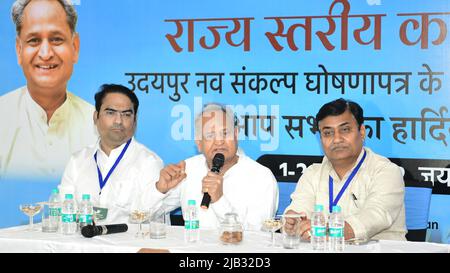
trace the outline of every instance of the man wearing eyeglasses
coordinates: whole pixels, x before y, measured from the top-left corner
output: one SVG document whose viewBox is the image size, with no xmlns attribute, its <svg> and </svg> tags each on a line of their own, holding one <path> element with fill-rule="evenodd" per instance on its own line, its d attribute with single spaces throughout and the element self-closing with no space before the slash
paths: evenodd
<svg viewBox="0 0 450 273">
<path fill-rule="evenodd" d="M 72 156 L 66 168 L 59 188 L 61 193 L 74 193 L 77 199 L 81 200 L 83 194 L 90 194 L 92 202 L 99 207 L 108 209 L 106 223 L 118 223 L 127 222 L 132 211 L 144 209 L 148 210 L 165 195 L 156 190 L 155 183 L 158 179 L 159 173 L 163 166 L 163 162 L 157 155 L 135 140 L 133 136 L 137 125 L 137 115 L 139 103 L 137 96 L 128 88 L 122 85 L 106 84 L 101 86 L 95 97 L 95 104 L 96 110 L 93 116 L 94 122 L 100 136 L 99 141 L 94 145 L 85 148 Z"/>
<path fill-rule="evenodd" d="M 306 240 L 310 240 L 311 232 L 311 217 L 315 204 L 323 205 L 326 216 L 331 212 L 333 206 L 340 205 L 345 221 L 344 234 L 345 240 L 352 239 L 364 240 L 372 239 L 405 240 L 406 229 L 405 222 L 404 191 L 404 182 L 400 168 L 386 158 L 375 153 L 363 145 L 366 134 L 364 123 L 363 109 L 356 103 L 348 100 L 338 99 L 322 106 L 316 116 L 316 123 L 320 132 L 321 143 L 325 155 L 322 163 L 311 165 L 301 176 L 294 192 L 291 196 L 292 202 L 286 209 L 286 213 L 300 213 L 306 216 L 299 226 L 300 235 Z"/>
<path fill-rule="evenodd" d="M 226 213 L 233 212 L 237 214 L 245 229 L 250 230 L 260 230 L 264 220 L 272 218 L 278 208 L 278 186 L 275 178 L 270 170 L 245 155 L 243 151 L 238 148 L 238 119 L 230 108 L 216 103 L 206 104 L 195 120 L 196 145 L 200 154 L 187 159 L 177 164 L 170 164 L 161 171 L 159 180 L 156 185 L 158 190 L 168 195 L 163 202 L 168 208 L 182 207 L 184 213 L 188 205 L 188 200 L 195 200 L 199 213 L 200 229 L 216 229 L 225 218 Z M 224 163 L 219 172 L 212 171 L 214 157 L 219 153 L 224 156 Z M 210 197 L 210 204 L 208 208 L 200 206 L 206 192 Z"/>
<path fill-rule="evenodd" d="M 79 97 L 67 91 L 67 85 L 73 71 L 73 66 L 78 60 L 80 44 L 80 39 L 76 29 L 77 15 L 74 7 L 65 0 L 52 1 L 44 0 L 16 0 L 12 8 L 12 17 L 16 27 L 16 46 L 17 60 L 23 71 L 26 81 L 26 85 L 0 97 L 0 122 L 3 126 L 0 130 L 0 180 L 15 179 L 52 181 L 59 180 L 71 154 L 90 144 L 95 143 L 97 136 L 91 117 L 94 107 Z"/>
</svg>

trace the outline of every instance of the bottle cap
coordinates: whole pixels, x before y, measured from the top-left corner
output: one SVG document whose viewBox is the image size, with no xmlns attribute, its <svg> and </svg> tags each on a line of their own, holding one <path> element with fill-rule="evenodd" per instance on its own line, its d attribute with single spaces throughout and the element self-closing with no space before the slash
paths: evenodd
<svg viewBox="0 0 450 273">
<path fill-rule="evenodd" d="M 65 200 L 66 199 L 70 200 L 73 199 L 73 194 L 66 194 L 65 196 Z"/>
<path fill-rule="evenodd" d="M 188 205 L 194 205 L 195 206 L 196 205 L 196 201 L 194 200 L 188 200 Z"/>
<path fill-rule="evenodd" d="M 323 210 L 323 205 L 317 204 L 314 206 L 314 211 L 317 212 L 322 212 Z"/>
<path fill-rule="evenodd" d="M 341 211 L 341 207 L 339 206 L 333 206 L 332 211 L 333 212 L 335 212 L 340 213 Z"/>
<path fill-rule="evenodd" d="M 90 194 L 83 194 L 82 196 L 82 200 L 90 200 Z"/>
</svg>

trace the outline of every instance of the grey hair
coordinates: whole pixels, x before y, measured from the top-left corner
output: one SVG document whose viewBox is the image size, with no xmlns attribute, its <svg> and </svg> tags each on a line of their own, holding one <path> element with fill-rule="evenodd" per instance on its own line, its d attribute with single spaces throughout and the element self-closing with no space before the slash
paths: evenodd
<svg viewBox="0 0 450 273">
<path fill-rule="evenodd" d="M 205 114 L 213 112 L 222 112 L 225 114 L 226 118 L 226 122 L 232 121 L 233 123 L 233 128 L 236 128 L 238 125 L 238 121 L 237 117 L 231 108 L 227 106 L 217 103 L 209 103 L 204 105 L 202 111 L 196 116 L 195 121 L 195 133 L 196 139 L 200 139 L 202 132 L 203 126 L 202 121 L 202 117 L 206 115 Z"/>
<path fill-rule="evenodd" d="M 26 7 L 32 0 L 17 0 L 13 3 L 11 12 L 12 16 L 12 19 L 16 27 L 16 32 L 19 36 L 21 31 L 22 26 L 23 14 Z M 59 2 L 63 8 L 66 14 L 67 22 L 73 35 L 75 32 L 77 21 L 77 15 L 76 11 L 72 5 L 68 0 L 54 0 Z"/>
</svg>

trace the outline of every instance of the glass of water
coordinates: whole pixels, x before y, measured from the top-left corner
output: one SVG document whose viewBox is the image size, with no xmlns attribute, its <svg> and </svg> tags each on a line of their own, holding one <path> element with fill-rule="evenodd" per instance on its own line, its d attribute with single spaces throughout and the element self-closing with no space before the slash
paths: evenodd
<svg viewBox="0 0 450 273">
<path fill-rule="evenodd" d="M 59 212 L 58 210 L 51 207 L 51 203 L 45 202 L 41 202 L 42 207 L 41 212 L 42 218 L 42 231 L 45 232 L 56 232 L 58 231 L 59 223 Z"/>
<path fill-rule="evenodd" d="M 166 238 L 168 221 L 169 223 L 170 219 L 170 216 L 163 207 L 159 209 L 151 209 L 150 212 L 150 222 L 149 220 L 150 228 L 150 238 L 155 239 L 161 239 Z"/>
</svg>

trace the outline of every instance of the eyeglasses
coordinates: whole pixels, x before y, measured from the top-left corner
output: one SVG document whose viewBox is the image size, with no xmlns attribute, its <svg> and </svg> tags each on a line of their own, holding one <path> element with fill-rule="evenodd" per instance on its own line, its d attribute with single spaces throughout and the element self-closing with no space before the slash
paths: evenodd
<svg viewBox="0 0 450 273">
<path fill-rule="evenodd" d="M 320 131 L 320 133 L 322 138 L 334 138 L 336 133 L 335 129 L 330 128 L 326 128 Z M 353 132 L 354 128 L 351 128 L 353 127 L 346 125 L 348 126 L 339 127 L 337 131 L 339 132 L 339 135 L 347 135 Z"/>
<path fill-rule="evenodd" d="M 117 115 L 126 120 L 133 118 L 134 114 L 132 110 L 118 111 L 119 110 L 109 109 L 105 109 L 103 113 L 107 118 L 112 118 L 110 119 L 117 117 Z"/>
</svg>

